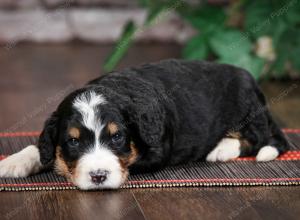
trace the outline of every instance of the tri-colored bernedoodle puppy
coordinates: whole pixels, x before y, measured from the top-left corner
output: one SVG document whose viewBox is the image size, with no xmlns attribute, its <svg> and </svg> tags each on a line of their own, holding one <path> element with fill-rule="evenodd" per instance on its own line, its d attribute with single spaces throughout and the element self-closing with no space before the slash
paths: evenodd
<svg viewBox="0 0 300 220">
<path fill-rule="evenodd" d="M 0 177 L 25 177 L 41 171 L 46 168 L 52 168 L 59 174 L 64 176 L 82 190 L 120 187 L 126 180 L 129 173 L 144 172 L 152 172 L 167 166 L 199 160 L 204 160 L 212 162 L 221 161 L 227 161 L 242 156 L 256 155 L 256 161 L 267 161 L 275 159 L 278 155 L 286 151 L 290 147 L 283 134 L 271 117 L 266 105 L 264 96 L 258 87 L 255 81 L 247 71 L 233 66 L 199 61 L 166 60 L 157 63 L 153 63 L 127 69 L 102 76 L 90 82 L 82 88 L 73 92 L 66 97 L 47 121 L 36 145 L 31 145 L 19 152 L 12 155 L 0 162 Z"/>
</svg>

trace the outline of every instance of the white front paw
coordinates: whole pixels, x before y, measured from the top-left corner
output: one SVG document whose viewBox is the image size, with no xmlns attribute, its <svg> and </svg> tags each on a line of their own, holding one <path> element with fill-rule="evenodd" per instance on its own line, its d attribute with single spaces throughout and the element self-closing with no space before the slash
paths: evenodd
<svg viewBox="0 0 300 220">
<path fill-rule="evenodd" d="M 213 162 L 220 161 L 224 162 L 239 157 L 240 153 L 240 144 L 239 140 L 235 139 L 227 138 L 225 138 L 220 141 L 220 143 L 207 155 L 206 160 L 206 161 Z"/>
<path fill-rule="evenodd" d="M 279 156 L 279 152 L 275 147 L 271 146 L 265 146 L 261 148 L 258 153 L 256 157 L 256 160 L 259 162 L 265 162 L 270 161 L 275 159 Z"/>
<path fill-rule="evenodd" d="M 0 162 L 0 177 L 26 177 L 39 171 L 42 166 L 40 162 L 40 159 L 39 152 L 36 146 L 32 145 L 30 145 L 21 151 L 12 155 L 1 161 Z"/>
</svg>

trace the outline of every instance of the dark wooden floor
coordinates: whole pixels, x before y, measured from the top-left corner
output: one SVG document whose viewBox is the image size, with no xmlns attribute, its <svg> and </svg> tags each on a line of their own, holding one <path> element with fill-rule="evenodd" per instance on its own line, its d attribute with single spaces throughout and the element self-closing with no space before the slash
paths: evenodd
<svg viewBox="0 0 300 220">
<path fill-rule="evenodd" d="M 300 213 L 300 187 L 271 187 L 225 188 L 185 188 L 124 190 L 97 192 L 64 191 L 34 192 L 0 192 L 0 219 L 132 219 L 286 219 L 299 219 Z M 25 131 L 40 130 L 45 119 L 67 93 L 79 87 L 89 80 L 96 77 L 100 74 L 105 55 L 109 52 L 110 46 L 85 45 L 41 46 L 21 45 L 10 50 L 0 49 L 0 104 L 0 132 L 7 131 Z M 300 82 L 275 82 L 261 84 L 267 96 L 274 115 L 284 127 L 300 128 Z M 165 58 L 180 56 L 180 47 L 171 44 L 167 45 L 153 44 L 149 45 L 135 45 L 119 67 L 131 66 L 142 62 L 154 61 Z"/>
</svg>

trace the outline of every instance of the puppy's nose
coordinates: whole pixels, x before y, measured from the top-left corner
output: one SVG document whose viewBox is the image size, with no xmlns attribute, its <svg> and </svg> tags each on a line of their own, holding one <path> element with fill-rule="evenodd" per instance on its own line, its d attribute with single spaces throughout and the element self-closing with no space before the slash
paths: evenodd
<svg viewBox="0 0 300 220">
<path fill-rule="evenodd" d="M 92 171 L 89 173 L 91 177 L 92 182 L 97 185 L 98 185 L 104 182 L 107 178 L 107 176 L 109 172 L 106 170 L 100 170 L 100 169 L 96 171 Z"/>
</svg>

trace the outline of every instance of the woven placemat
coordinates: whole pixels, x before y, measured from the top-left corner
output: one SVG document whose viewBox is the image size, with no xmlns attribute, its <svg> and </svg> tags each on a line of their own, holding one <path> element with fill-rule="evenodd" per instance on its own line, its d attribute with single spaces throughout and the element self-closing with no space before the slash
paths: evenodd
<svg viewBox="0 0 300 220">
<path fill-rule="evenodd" d="M 126 183 L 121 188 L 174 187 L 203 186 L 207 187 L 214 186 L 251 186 L 300 185 L 300 129 L 283 129 L 292 147 L 288 152 L 282 155 L 274 161 L 262 163 L 256 163 L 255 158 L 249 157 L 236 159 L 236 160 L 224 163 L 218 163 L 198 162 L 165 168 L 159 172 L 136 175 L 131 175 Z M 0 191 L 48 190 L 57 190 L 78 189 L 63 178 L 52 172 L 45 172 L 26 178 L 0 178 Z M 30 144 L 36 143 L 39 132 L 19 132 L 15 133 L 0 133 L 0 159 L 6 157 L 3 155 L 9 155 L 20 150 Z"/>
</svg>

